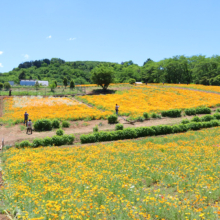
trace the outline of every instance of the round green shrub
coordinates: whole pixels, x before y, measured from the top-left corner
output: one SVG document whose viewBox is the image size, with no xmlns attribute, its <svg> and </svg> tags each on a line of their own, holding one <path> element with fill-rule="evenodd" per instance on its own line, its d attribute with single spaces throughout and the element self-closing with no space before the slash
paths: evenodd
<svg viewBox="0 0 220 220">
<path fill-rule="evenodd" d="M 183 124 L 187 124 L 191 122 L 187 119 L 184 119 L 180 122 Z"/>
<path fill-rule="evenodd" d="M 129 80 L 129 84 L 133 84 L 137 81 L 135 79 L 131 78 Z"/>
<path fill-rule="evenodd" d="M 38 119 L 34 124 L 34 130 L 37 131 L 48 131 L 52 130 L 52 125 L 51 120 L 47 119 Z"/>
<path fill-rule="evenodd" d="M 5 90 L 9 90 L 11 87 L 10 83 L 9 82 L 5 82 L 4 85 Z"/>
<path fill-rule="evenodd" d="M 93 127 L 93 132 L 98 132 L 99 131 L 98 126 L 94 126 L 96 127 Z"/>
<path fill-rule="evenodd" d="M 110 115 L 108 118 L 108 123 L 111 124 L 117 123 L 117 121 L 118 117 L 115 115 Z"/>
<path fill-rule="evenodd" d="M 192 115 L 196 115 L 196 109 L 194 108 L 187 108 L 189 109 L 185 109 L 185 114 L 189 116 Z"/>
<path fill-rule="evenodd" d="M 60 136 L 56 135 L 52 137 L 52 144 L 55 146 L 59 146 L 63 145 L 63 136 Z"/>
<path fill-rule="evenodd" d="M 149 119 L 150 117 L 148 113 L 146 112 L 144 113 L 143 114 L 143 115 L 145 119 Z"/>
<path fill-rule="evenodd" d="M 65 133 L 64 132 L 62 129 L 58 129 L 57 131 L 56 129 L 56 135 L 61 136 Z"/>
<path fill-rule="evenodd" d="M 43 139 L 37 138 L 36 137 L 33 141 L 32 146 L 34 148 L 36 148 L 40 146 L 44 146 L 44 144 Z"/>
<path fill-rule="evenodd" d="M 20 141 L 19 148 L 29 147 L 32 147 L 32 144 L 27 140 L 25 140 L 21 142 Z"/>
<path fill-rule="evenodd" d="M 4 86 L 4 84 L 0 82 L 0 90 L 2 90 Z"/>
<path fill-rule="evenodd" d="M 51 146 L 52 144 L 52 138 L 48 137 L 45 137 L 43 140 L 43 146 Z"/>
<path fill-rule="evenodd" d="M 62 127 L 70 127 L 70 122 L 66 121 L 63 121 L 62 123 Z"/>
<path fill-rule="evenodd" d="M 201 120 L 198 116 L 194 116 L 196 117 L 193 117 L 191 121 L 194 122 L 201 122 Z"/>
<path fill-rule="evenodd" d="M 115 126 L 115 130 L 123 130 L 124 126 L 123 128 L 123 124 L 118 124 Z"/>
<path fill-rule="evenodd" d="M 60 128 L 60 124 L 59 120 L 55 119 L 52 121 L 52 127 L 55 128 Z"/>
</svg>

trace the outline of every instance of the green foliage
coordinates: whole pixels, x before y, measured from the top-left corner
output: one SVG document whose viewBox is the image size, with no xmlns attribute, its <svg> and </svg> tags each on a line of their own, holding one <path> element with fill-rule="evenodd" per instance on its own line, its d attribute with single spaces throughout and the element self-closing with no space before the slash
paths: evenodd
<svg viewBox="0 0 220 220">
<path fill-rule="evenodd" d="M 142 122 L 146 119 L 145 118 L 141 116 L 139 116 L 138 118 L 137 116 L 137 121 Z"/>
<path fill-rule="evenodd" d="M 143 115 L 145 119 L 149 119 L 150 117 L 148 113 L 146 112 L 144 113 L 143 114 Z"/>
<path fill-rule="evenodd" d="M 116 130 L 123 130 L 124 127 L 123 124 L 116 124 L 115 129 Z"/>
<path fill-rule="evenodd" d="M 91 78 L 93 82 L 94 83 L 102 87 L 104 89 L 102 90 L 107 90 L 108 87 L 111 82 L 112 84 L 114 77 L 114 71 L 112 67 L 104 66 L 105 65 L 101 65 L 98 67 L 94 68 L 91 72 Z"/>
<path fill-rule="evenodd" d="M 220 112 L 220 108 L 218 108 L 217 107 L 216 112 Z"/>
<path fill-rule="evenodd" d="M 55 128 L 60 128 L 60 123 L 58 119 L 53 119 L 52 123 L 52 127 Z"/>
<path fill-rule="evenodd" d="M 62 123 L 62 127 L 70 127 L 70 122 L 66 121 L 63 121 Z"/>
<path fill-rule="evenodd" d="M 207 107 L 199 107 L 197 108 L 196 109 L 196 114 L 210 114 L 211 113 L 211 109 Z"/>
<path fill-rule="evenodd" d="M 4 84 L 0 82 L 0 90 L 2 90 L 4 86 Z"/>
<path fill-rule="evenodd" d="M 189 109 L 185 109 L 185 114 L 189 116 L 194 115 L 196 115 L 196 109 L 194 108 L 187 108 Z"/>
<path fill-rule="evenodd" d="M 44 142 L 43 139 L 37 138 L 36 137 L 33 141 L 32 146 L 34 148 L 36 148 L 40 146 L 44 146 Z"/>
<path fill-rule="evenodd" d="M 62 129 L 58 129 L 57 131 L 56 129 L 56 135 L 60 136 L 64 135 L 64 131 Z"/>
<path fill-rule="evenodd" d="M 191 122 L 187 119 L 183 119 L 181 122 L 182 124 L 186 124 Z"/>
<path fill-rule="evenodd" d="M 40 87 L 40 85 L 38 81 L 36 81 L 35 86 L 35 87 L 37 91 Z"/>
<path fill-rule="evenodd" d="M 201 117 L 201 121 L 208 121 L 215 120 L 215 117 L 212 115 L 206 115 Z"/>
<path fill-rule="evenodd" d="M 68 81 L 66 77 L 64 77 L 63 81 L 63 85 L 65 86 L 65 89 L 68 84 Z"/>
<path fill-rule="evenodd" d="M 56 85 L 57 84 L 53 83 L 48 86 L 51 88 L 51 92 L 54 92 L 55 87 L 56 89 Z"/>
<path fill-rule="evenodd" d="M 56 135 L 52 137 L 52 144 L 55 146 L 60 146 L 64 144 L 63 140 L 63 136 L 60 136 Z"/>
<path fill-rule="evenodd" d="M 41 146 L 51 146 L 52 144 L 52 138 L 49 137 L 45 137 L 43 140 L 43 145 Z"/>
<path fill-rule="evenodd" d="M 174 118 L 177 117 L 181 117 L 181 110 L 179 109 L 171 109 L 173 110 L 162 111 L 161 113 L 163 117 L 170 117 Z"/>
<path fill-rule="evenodd" d="M 108 118 L 108 123 L 111 124 L 117 123 L 117 121 L 118 117 L 115 115 L 110 115 Z"/>
<path fill-rule="evenodd" d="M 96 142 L 96 138 L 94 134 L 90 134 L 86 135 L 84 134 L 80 136 L 80 139 L 82 144 L 89 143 L 95 143 Z"/>
<path fill-rule="evenodd" d="M 98 132 L 99 131 L 98 126 L 94 126 L 96 127 L 93 127 L 93 132 Z"/>
<path fill-rule="evenodd" d="M 191 121 L 194 122 L 201 122 L 201 120 L 198 116 L 194 116 L 196 117 L 193 117 Z"/>
<path fill-rule="evenodd" d="M 16 146 L 15 144 L 16 148 L 18 148 L 31 147 L 32 147 L 32 144 L 27 140 L 23 140 L 25 141 L 20 142 L 20 144 L 16 143 Z"/>
<path fill-rule="evenodd" d="M 219 113 L 215 113 L 214 115 L 213 113 L 214 118 L 218 120 L 220 120 L 220 114 Z"/>
<path fill-rule="evenodd" d="M 137 81 L 135 79 L 131 78 L 129 80 L 129 84 L 133 84 Z"/>
<path fill-rule="evenodd" d="M 203 127 L 203 123 L 199 122 L 191 122 L 186 125 L 189 130 L 198 130 Z"/>
<path fill-rule="evenodd" d="M 4 88 L 5 90 L 9 90 L 11 87 L 10 83 L 9 82 L 5 82 L 4 84 Z"/>
<path fill-rule="evenodd" d="M 51 120 L 47 119 L 38 119 L 34 124 L 34 130 L 37 131 L 48 131 L 52 130 L 52 124 Z"/>
<path fill-rule="evenodd" d="M 70 87 L 71 89 L 75 88 L 75 84 L 73 80 L 71 80 L 70 83 Z"/>
<path fill-rule="evenodd" d="M 161 118 L 161 115 L 154 113 L 152 113 L 151 116 L 151 118 Z"/>
</svg>

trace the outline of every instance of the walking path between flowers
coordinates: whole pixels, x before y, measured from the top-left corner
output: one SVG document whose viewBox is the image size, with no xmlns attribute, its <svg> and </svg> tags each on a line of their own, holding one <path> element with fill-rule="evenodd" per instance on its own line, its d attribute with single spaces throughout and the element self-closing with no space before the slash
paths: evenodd
<svg viewBox="0 0 220 220">
<path fill-rule="evenodd" d="M 32 135 L 27 135 L 25 130 L 21 130 L 25 128 L 23 128 L 23 124 L 19 124 L 11 127 L 5 126 L 0 126 L 0 142 L 3 138 L 5 145 L 13 145 L 17 142 L 24 141 L 22 140 L 27 140 L 31 141 L 35 138 L 41 138 L 50 137 L 56 134 L 56 130 L 49 131 L 45 132 L 36 132 L 34 131 Z M 76 138 L 74 143 L 80 143 L 80 135 L 93 132 L 93 128 L 98 125 L 99 131 L 109 131 L 115 129 L 115 124 L 108 124 L 107 120 L 93 120 L 91 121 L 76 121 L 70 122 L 70 128 L 63 128 L 65 134 L 74 134 Z M 190 119 L 195 116 L 188 116 L 177 118 L 170 118 L 154 119 L 146 120 L 142 122 L 135 122 L 135 124 L 131 124 L 122 119 L 128 117 L 123 116 L 123 118 L 118 117 L 119 123 L 123 124 L 125 128 L 132 127 L 130 128 L 139 127 L 149 126 L 162 125 L 168 125 L 179 124 L 184 119 Z M 166 87 L 182 89 L 186 89 L 196 91 L 200 91 L 202 90 L 198 90 L 189 88 L 183 88 L 163 85 Z M 207 91 L 202 91 L 208 93 L 215 93 L 220 95 L 220 93 Z M 162 87 L 161 85 L 157 87 Z M 215 111 L 215 108 L 212 110 Z M 90 105 L 87 106 L 91 107 Z"/>
</svg>

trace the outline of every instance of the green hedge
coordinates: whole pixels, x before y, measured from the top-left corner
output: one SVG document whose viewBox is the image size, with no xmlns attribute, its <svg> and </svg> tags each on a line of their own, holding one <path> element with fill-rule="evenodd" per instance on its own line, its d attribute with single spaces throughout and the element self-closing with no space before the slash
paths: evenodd
<svg viewBox="0 0 220 220">
<path fill-rule="evenodd" d="M 194 115 L 196 115 L 196 109 L 194 108 L 187 108 L 189 109 L 185 109 L 185 114 L 189 116 Z"/>
<path fill-rule="evenodd" d="M 171 109 L 173 110 L 162 111 L 161 113 L 163 117 L 170 117 L 174 118 L 177 117 L 181 117 L 181 110 L 179 109 Z"/>
<path fill-rule="evenodd" d="M 210 114 L 211 113 L 211 109 L 207 107 L 199 107 L 197 108 L 196 109 L 196 114 Z"/>
<path fill-rule="evenodd" d="M 117 119 L 118 119 L 116 115 L 110 115 L 108 118 L 108 123 L 111 124 L 117 123 Z"/>
<path fill-rule="evenodd" d="M 47 119 L 39 119 L 34 123 L 34 127 L 35 131 L 48 131 L 52 130 L 52 124 L 51 120 Z"/>
<path fill-rule="evenodd" d="M 147 127 L 129 128 L 123 129 L 125 130 L 110 131 L 102 132 L 104 131 L 94 133 L 92 134 L 85 134 L 80 136 L 81 143 L 91 143 L 109 141 L 128 139 L 132 139 L 134 138 L 150 136 L 159 135 L 164 135 L 168 134 L 175 133 L 185 132 L 189 130 L 198 130 L 202 128 L 207 128 L 211 127 L 220 126 L 220 121 L 216 120 L 216 119 L 209 121 L 201 121 L 207 118 L 203 116 L 196 121 L 192 121 L 186 124 L 172 125 L 174 126 L 166 125 L 162 125 Z"/>
<path fill-rule="evenodd" d="M 33 143 L 31 143 L 28 141 L 26 141 L 26 140 L 19 143 L 16 143 L 15 146 L 17 148 L 31 147 L 36 148 L 40 146 L 50 146 L 55 145 L 53 146 L 69 145 L 73 144 L 74 140 L 75 140 L 75 136 L 73 135 L 64 135 L 60 136 L 56 135 L 52 137 L 53 138 L 47 137 L 43 139 L 39 138 L 35 138 L 33 141 Z"/>
<path fill-rule="evenodd" d="M 115 126 L 115 130 L 123 130 L 124 126 L 123 128 L 123 124 L 118 124 Z"/>
</svg>

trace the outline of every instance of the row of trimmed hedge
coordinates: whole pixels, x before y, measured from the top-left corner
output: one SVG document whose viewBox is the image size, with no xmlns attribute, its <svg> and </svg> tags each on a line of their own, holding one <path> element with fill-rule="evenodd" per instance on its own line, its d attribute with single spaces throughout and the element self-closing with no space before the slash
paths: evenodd
<svg viewBox="0 0 220 220">
<path fill-rule="evenodd" d="M 68 145 L 72 145 L 75 139 L 75 136 L 73 135 L 64 135 L 58 136 L 60 135 L 54 135 L 53 137 L 37 138 L 36 137 L 33 141 L 33 143 L 31 143 L 27 140 L 25 140 L 19 143 L 16 143 L 15 146 L 16 148 L 20 148 L 29 147 L 36 148 L 40 146 L 55 146 Z"/>
<path fill-rule="evenodd" d="M 220 126 L 220 121 L 216 120 L 210 120 L 212 121 L 196 122 L 191 122 L 186 124 L 172 125 L 174 126 L 166 125 L 162 125 L 147 127 L 131 128 L 127 128 L 123 130 L 111 131 L 110 132 L 106 131 L 96 132 L 92 134 L 84 134 L 80 136 L 81 143 L 90 143 L 107 141 L 111 141 L 127 139 L 132 139 L 140 137 L 152 136 L 157 135 L 163 135 L 167 134 L 185 132 L 189 130 L 198 130 L 202 128 L 208 128 L 218 126 Z"/>
<path fill-rule="evenodd" d="M 187 119 L 183 119 L 181 123 L 183 124 L 187 124 L 191 122 L 205 122 L 213 120 L 220 120 L 220 114 L 218 113 L 216 113 L 212 115 L 205 115 L 201 117 L 196 116 L 191 119 L 192 120 Z"/>
</svg>

